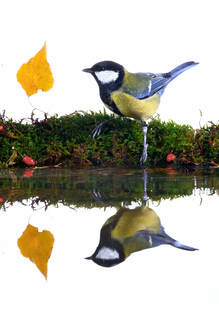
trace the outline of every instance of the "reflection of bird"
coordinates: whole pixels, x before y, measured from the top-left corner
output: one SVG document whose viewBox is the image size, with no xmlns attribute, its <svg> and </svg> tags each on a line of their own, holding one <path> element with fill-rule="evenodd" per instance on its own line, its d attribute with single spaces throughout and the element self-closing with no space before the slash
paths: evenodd
<svg viewBox="0 0 219 328">
<path fill-rule="evenodd" d="M 198 63 L 192 62 L 194 61 L 187 62 L 178 66 L 174 69 L 167 73 L 156 74 L 150 73 L 129 73 L 123 66 L 111 61 L 104 61 L 98 63 L 91 67 L 83 70 L 85 72 L 91 73 L 97 82 L 100 90 L 100 96 L 104 104 L 113 112 L 121 116 L 130 117 L 141 121 L 144 137 L 144 147 L 140 162 L 142 165 L 146 161 L 147 155 L 147 147 L 146 140 L 147 128 L 146 121 L 154 115 L 160 103 L 160 98 L 169 82 L 170 82 L 180 74 Z M 100 134 L 102 127 L 106 122 L 104 122 L 97 126 L 93 133 L 94 137 Z"/>
<path fill-rule="evenodd" d="M 120 208 L 116 214 L 108 219 L 101 229 L 99 244 L 93 255 L 87 258 L 102 266 L 109 267 L 120 263 L 133 253 L 141 250 L 167 244 L 184 250 L 193 251 L 197 249 L 182 244 L 177 241 L 166 234 L 161 224 L 160 220 L 155 211 L 146 206 L 142 206 L 134 209 Z"/>
</svg>

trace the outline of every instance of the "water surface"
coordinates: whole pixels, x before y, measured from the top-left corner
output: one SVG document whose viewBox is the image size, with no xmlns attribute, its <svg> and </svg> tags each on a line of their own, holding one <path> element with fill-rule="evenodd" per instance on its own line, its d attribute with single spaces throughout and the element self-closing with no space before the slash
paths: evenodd
<svg viewBox="0 0 219 328">
<path fill-rule="evenodd" d="M 84 170 L 53 169 L 47 170 L 0 170 L 0 214 L 1 308 L 2 312 L 0 321 L 3 327 L 21 326 L 32 327 L 60 325 L 64 327 L 84 327 L 91 326 L 100 327 L 150 325 L 150 327 L 179 327 L 207 325 L 211 327 L 218 327 L 219 322 L 217 313 L 219 304 L 218 263 L 218 237 L 219 219 L 218 210 L 219 172 L 215 170 L 176 171 L 172 168 L 156 170 L 118 170 L 114 169 Z"/>
</svg>

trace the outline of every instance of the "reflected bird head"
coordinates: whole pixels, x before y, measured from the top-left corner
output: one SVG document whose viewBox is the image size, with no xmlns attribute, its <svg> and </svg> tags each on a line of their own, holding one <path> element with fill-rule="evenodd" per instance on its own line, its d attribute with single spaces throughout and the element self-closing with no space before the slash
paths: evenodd
<svg viewBox="0 0 219 328">
<path fill-rule="evenodd" d="M 101 266 L 107 267 L 111 267 L 116 265 L 124 261 L 125 259 L 124 253 L 122 249 L 121 245 L 117 245 L 117 248 L 114 248 L 106 246 L 99 247 L 99 245 L 93 255 L 90 256 L 85 259 L 91 260 L 97 264 Z"/>
</svg>

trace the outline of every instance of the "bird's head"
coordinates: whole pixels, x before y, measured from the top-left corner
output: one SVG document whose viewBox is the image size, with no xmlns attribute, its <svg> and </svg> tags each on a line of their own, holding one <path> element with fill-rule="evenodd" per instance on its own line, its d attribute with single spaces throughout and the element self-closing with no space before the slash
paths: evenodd
<svg viewBox="0 0 219 328">
<path fill-rule="evenodd" d="M 91 260 L 92 260 L 97 264 L 101 266 L 107 267 L 111 267 L 116 265 L 124 261 L 125 259 L 124 254 L 120 254 L 120 252 L 116 249 L 109 247 L 103 247 L 99 248 L 98 246 L 98 248 L 92 256 L 86 258 L 86 259 Z"/>
<path fill-rule="evenodd" d="M 83 69 L 83 71 L 92 74 L 95 79 L 100 87 L 104 86 L 106 87 L 110 87 L 114 89 L 116 89 L 120 87 L 122 83 L 125 73 L 123 66 L 119 64 L 112 61 L 103 61 L 94 65 L 90 68 Z"/>
<path fill-rule="evenodd" d="M 122 244 L 118 241 L 112 238 L 111 239 L 111 235 L 110 231 L 106 231 L 104 230 L 108 230 L 109 226 L 104 226 L 101 231 L 101 235 L 100 242 L 97 248 L 94 253 L 90 256 L 85 259 L 92 260 L 97 264 L 101 266 L 107 267 L 111 267 L 117 265 L 125 260 L 125 255 L 124 250 Z"/>
</svg>

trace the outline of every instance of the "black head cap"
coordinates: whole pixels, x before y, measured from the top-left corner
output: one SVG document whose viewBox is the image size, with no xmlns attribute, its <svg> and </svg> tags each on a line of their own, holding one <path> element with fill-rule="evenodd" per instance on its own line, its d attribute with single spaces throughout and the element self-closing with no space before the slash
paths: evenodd
<svg viewBox="0 0 219 328">
<path fill-rule="evenodd" d="M 115 62 L 111 61 L 101 61 L 103 62 L 96 63 L 96 64 L 92 66 L 92 70 L 97 72 L 106 70 L 118 72 L 124 71 L 124 70 L 123 66 Z"/>
<path fill-rule="evenodd" d="M 114 90 L 118 89 L 122 84 L 122 83 L 125 73 L 123 66 L 115 62 L 111 61 L 103 61 L 97 63 L 90 68 L 87 68 L 82 71 L 86 72 L 91 73 L 93 77 L 94 77 L 100 88 L 105 87 L 109 90 L 113 91 Z"/>
</svg>

